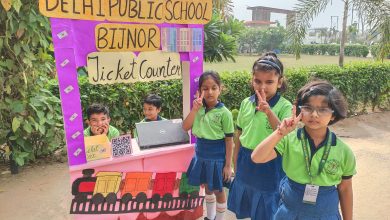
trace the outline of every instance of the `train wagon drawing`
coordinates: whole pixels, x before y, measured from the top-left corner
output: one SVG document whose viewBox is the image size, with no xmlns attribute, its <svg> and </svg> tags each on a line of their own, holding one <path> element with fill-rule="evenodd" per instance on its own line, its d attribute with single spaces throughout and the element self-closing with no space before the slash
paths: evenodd
<svg viewBox="0 0 390 220">
<path fill-rule="evenodd" d="M 97 177 L 92 199 L 98 201 L 103 202 L 104 199 L 108 202 L 112 204 L 116 202 L 117 198 L 117 195 L 116 195 L 119 190 L 120 185 L 122 176 L 122 172 L 100 172 L 96 174 L 96 178 Z"/>
<path fill-rule="evenodd" d="M 153 173 L 151 172 L 127 172 L 123 183 L 122 192 L 121 190 L 122 195 L 128 194 L 135 195 L 139 194 L 140 193 L 147 193 L 151 186 L 152 177 Z"/>
<path fill-rule="evenodd" d="M 83 176 L 75 180 L 72 185 L 72 193 L 74 197 L 72 201 L 70 214 L 109 214 L 120 213 L 143 212 L 155 212 L 179 210 L 191 210 L 203 205 L 204 196 L 199 196 L 199 187 L 188 186 L 186 174 L 173 172 L 163 173 L 141 172 L 126 172 L 128 173 L 101 171 L 94 176 L 92 176 L 95 170 L 91 169 L 82 170 Z"/>
<path fill-rule="evenodd" d="M 180 194 L 185 193 L 192 193 L 199 194 L 199 187 L 189 185 L 188 182 L 188 178 L 186 174 L 187 173 L 182 173 L 180 184 L 179 191 L 180 189 Z"/>
<path fill-rule="evenodd" d="M 174 190 L 178 188 L 177 183 L 178 183 L 178 179 L 176 179 L 177 173 L 175 172 L 171 172 L 169 173 L 156 173 L 156 175 L 153 184 L 153 191 L 152 193 L 153 195 L 158 194 L 161 196 L 162 196 L 167 193 L 169 193 L 173 194 Z"/>
</svg>

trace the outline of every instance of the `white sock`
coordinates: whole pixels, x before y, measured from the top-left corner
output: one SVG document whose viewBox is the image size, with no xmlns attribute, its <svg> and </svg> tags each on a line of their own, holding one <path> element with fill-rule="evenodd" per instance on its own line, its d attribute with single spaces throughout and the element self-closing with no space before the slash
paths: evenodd
<svg viewBox="0 0 390 220">
<path fill-rule="evenodd" d="M 227 207 L 227 203 L 225 202 L 223 203 L 217 203 L 216 206 L 216 220 L 224 220 L 225 218 L 225 214 Z"/>
<path fill-rule="evenodd" d="M 216 198 L 214 194 L 208 195 L 207 193 L 205 197 L 206 202 L 207 214 L 207 218 L 211 220 L 215 220 L 214 219 L 216 215 Z"/>
</svg>

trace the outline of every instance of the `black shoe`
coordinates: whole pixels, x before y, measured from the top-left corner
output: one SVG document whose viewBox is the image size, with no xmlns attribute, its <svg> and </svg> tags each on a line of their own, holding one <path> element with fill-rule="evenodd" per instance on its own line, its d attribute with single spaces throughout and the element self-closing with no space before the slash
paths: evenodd
<svg viewBox="0 0 390 220">
<path fill-rule="evenodd" d="M 204 220 L 211 220 L 209 218 L 205 217 Z"/>
</svg>

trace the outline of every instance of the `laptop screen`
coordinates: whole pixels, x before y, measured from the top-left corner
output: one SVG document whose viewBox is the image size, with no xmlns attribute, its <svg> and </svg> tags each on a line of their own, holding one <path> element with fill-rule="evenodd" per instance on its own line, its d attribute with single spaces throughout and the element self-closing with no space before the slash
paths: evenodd
<svg viewBox="0 0 390 220">
<path fill-rule="evenodd" d="M 156 147 L 171 145 L 181 144 L 185 143 L 189 143 L 189 136 L 187 132 L 182 129 L 182 119 L 174 119 L 172 120 L 165 120 L 148 122 L 136 123 L 136 128 L 138 137 L 137 138 L 138 144 L 141 149 Z"/>
</svg>

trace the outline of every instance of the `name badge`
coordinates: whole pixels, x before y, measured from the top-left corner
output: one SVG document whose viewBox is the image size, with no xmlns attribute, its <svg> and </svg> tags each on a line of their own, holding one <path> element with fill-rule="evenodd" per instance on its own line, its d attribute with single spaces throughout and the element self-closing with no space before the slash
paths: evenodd
<svg viewBox="0 0 390 220">
<path fill-rule="evenodd" d="M 319 186 L 307 184 L 305 188 L 305 190 L 303 198 L 303 203 L 305 203 L 315 205 L 318 195 L 319 190 Z"/>
</svg>

